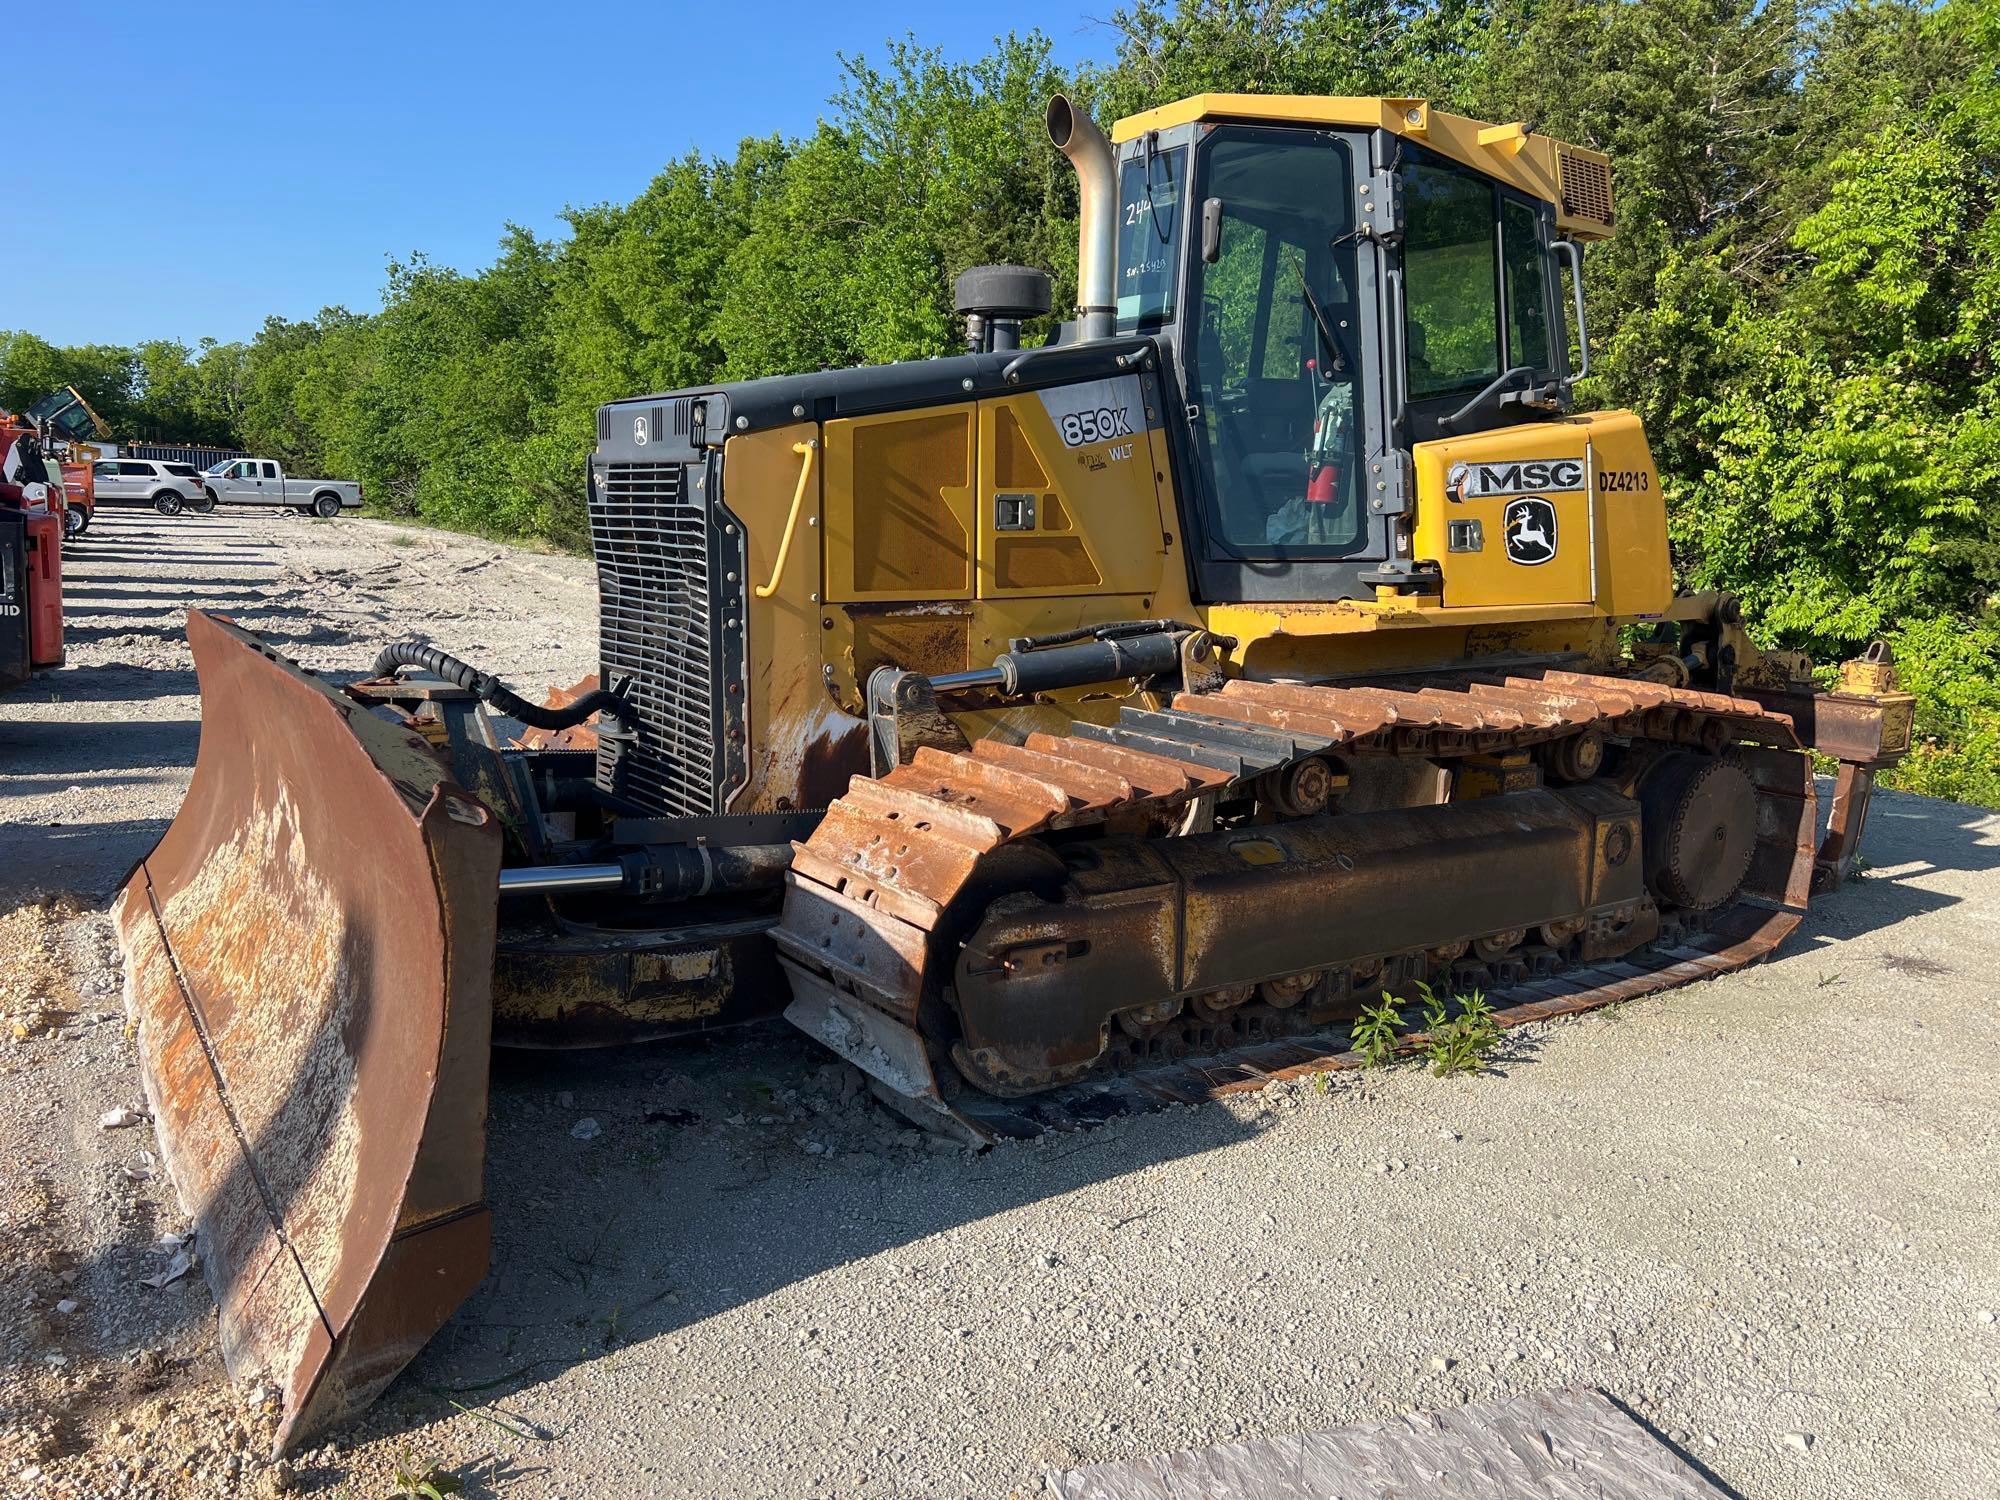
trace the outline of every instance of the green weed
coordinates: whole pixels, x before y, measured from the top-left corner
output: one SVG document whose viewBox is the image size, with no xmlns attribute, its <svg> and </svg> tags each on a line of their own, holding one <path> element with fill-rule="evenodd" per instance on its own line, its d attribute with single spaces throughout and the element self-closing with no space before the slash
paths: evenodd
<svg viewBox="0 0 2000 1500">
<path fill-rule="evenodd" d="M 462 1492 L 463 1484 L 459 1478 L 433 1463 L 421 1463 L 406 1451 L 397 1460 L 392 1481 L 396 1487 L 392 1490 L 390 1500 L 441 1500 Z"/>
<path fill-rule="evenodd" d="M 1424 1013 L 1426 1030 L 1434 1031 L 1445 1024 L 1447 1017 L 1446 1001 L 1436 993 L 1427 982 L 1418 979 L 1416 987 Z"/>
<path fill-rule="evenodd" d="M 1500 1029 L 1493 1017 L 1492 1008 L 1480 991 L 1460 1000 L 1460 1013 L 1456 1018 L 1431 1024 L 1426 1056 L 1436 1077 L 1479 1072 L 1485 1065 L 1486 1056 L 1498 1042 Z"/>
<path fill-rule="evenodd" d="M 1363 1008 L 1360 1018 L 1352 1025 L 1351 1036 L 1354 1049 L 1360 1053 L 1366 1067 L 1382 1066 L 1391 1057 L 1400 1029 L 1400 1020 L 1394 1000 L 1385 990 L 1381 1004 Z"/>
</svg>

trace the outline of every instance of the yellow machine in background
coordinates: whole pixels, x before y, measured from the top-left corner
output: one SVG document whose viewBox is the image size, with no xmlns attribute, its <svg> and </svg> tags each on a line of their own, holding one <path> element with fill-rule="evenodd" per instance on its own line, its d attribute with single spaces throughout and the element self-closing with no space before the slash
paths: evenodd
<svg viewBox="0 0 2000 1500">
<path fill-rule="evenodd" d="M 1610 164 L 1518 125 L 1481 125 L 1412 100 L 1202 96 L 1099 129 L 1063 98 L 1047 118 L 1081 185 L 1078 315 L 1050 345 L 1021 349 L 1020 324 L 1049 311 L 1049 278 L 1033 268 L 975 267 L 958 280 L 964 355 L 643 395 L 602 408 L 588 482 L 600 591 L 600 684 L 541 707 L 431 645 L 390 644 L 368 680 L 337 691 L 227 622 L 190 614 L 206 726 L 188 803 L 120 900 L 134 1021 L 170 1170 L 199 1225 L 232 1369 L 278 1374 L 288 1445 L 370 1400 L 485 1271 L 488 1218 L 479 1183 L 488 1041 L 563 1047 L 672 1036 L 783 1011 L 915 1120 L 973 1144 L 1340 1065 L 1363 1003 L 1480 991 L 1502 1025 L 1626 999 L 1769 954 L 1854 853 L 1874 771 L 1907 748 L 1911 706 L 1880 651 L 1817 694 L 1803 658 L 1756 650 L 1728 597 L 1674 593 L 1660 482 L 1636 416 L 1580 410 L 1583 244 L 1612 232 Z M 1817 853 L 1812 748 L 1841 762 L 1830 831 Z"/>
</svg>

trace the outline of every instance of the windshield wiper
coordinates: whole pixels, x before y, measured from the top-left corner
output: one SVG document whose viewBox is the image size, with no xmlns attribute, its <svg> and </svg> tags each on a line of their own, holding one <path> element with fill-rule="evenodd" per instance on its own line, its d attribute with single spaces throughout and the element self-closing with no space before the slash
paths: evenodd
<svg viewBox="0 0 2000 1500">
<path fill-rule="evenodd" d="M 1144 180 L 1143 187 L 1147 209 L 1147 216 L 1160 243 L 1165 244 L 1170 242 L 1171 230 L 1162 228 L 1154 196 L 1154 166 L 1156 159 L 1156 148 L 1157 132 L 1147 132 L 1144 144 Z"/>
<path fill-rule="evenodd" d="M 1335 371 L 1344 373 L 1346 367 L 1344 352 L 1327 321 L 1303 274 L 1295 251 L 1286 247 L 1286 259 L 1298 281 L 1300 289 L 1319 332 L 1324 350 L 1331 357 Z"/>
</svg>

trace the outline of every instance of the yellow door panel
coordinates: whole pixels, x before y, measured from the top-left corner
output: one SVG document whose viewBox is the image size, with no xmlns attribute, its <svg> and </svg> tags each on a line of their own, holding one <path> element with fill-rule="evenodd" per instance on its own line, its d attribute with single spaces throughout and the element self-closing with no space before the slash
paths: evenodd
<svg viewBox="0 0 2000 1500">
<path fill-rule="evenodd" d="M 1663 497 L 1640 419 L 1631 412 L 1614 410 L 1417 445 L 1414 450 L 1418 481 L 1416 555 L 1442 564 L 1445 609 L 1586 602 L 1622 619 L 1662 613 L 1672 590 Z"/>
<path fill-rule="evenodd" d="M 800 799 L 801 763 L 807 747 L 824 736 L 829 704 L 820 671 L 822 612 L 812 597 L 821 586 L 819 552 L 811 541 L 819 534 L 822 467 L 815 463 L 802 493 L 799 486 L 803 457 L 794 448 L 821 436 L 810 421 L 729 438 L 725 450 L 725 505 L 743 525 L 749 589 L 746 593 L 748 657 L 746 681 L 725 683 L 725 692 L 743 694 L 750 752 L 748 784 L 730 806 L 734 812 L 775 811 L 783 798 L 802 806 Z M 787 526 L 793 529 L 793 543 L 779 561 Z M 800 501 L 796 521 L 790 515 L 795 495 Z"/>
<path fill-rule="evenodd" d="M 1629 411 L 1594 413 L 1589 420 L 1598 545 L 1597 567 L 1598 603 L 1610 614 L 1627 618 L 1663 615 L 1674 590 L 1667 542 L 1664 497 L 1640 418 Z"/>
<path fill-rule="evenodd" d="M 1442 564 L 1444 607 L 1590 602 L 1593 597 L 1594 520 L 1588 481 L 1588 436 L 1582 424 L 1550 421 L 1415 445 L 1414 451 L 1418 483 L 1416 554 Z"/>
<path fill-rule="evenodd" d="M 970 402 L 959 406 L 830 421 L 825 424 L 824 552 L 827 599 L 834 601 L 969 599 L 973 591 L 974 487 L 977 470 L 976 407 Z"/>
<path fill-rule="evenodd" d="M 985 401 L 979 404 L 978 594 L 980 598 L 1152 592 L 1158 585 L 1166 549 L 1149 438 L 1155 415 L 1146 411 L 1139 378 L 1130 376 Z"/>
</svg>

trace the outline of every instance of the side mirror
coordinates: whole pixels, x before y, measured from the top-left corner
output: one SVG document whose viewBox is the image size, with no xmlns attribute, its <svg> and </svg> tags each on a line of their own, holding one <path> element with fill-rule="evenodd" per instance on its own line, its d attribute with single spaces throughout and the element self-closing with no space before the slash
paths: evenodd
<svg viewBox="0 0 2000 1500">
<path fill-rule="evenodd" d="M 1550 243 L 1550 250 L 1570 267 L 1572 281 L 1573 310 L 1576 323 L 1575 329 L 1579 351 L 1579 366 L 1568 375 L 1568 384 L 1573 385 L 1590 374 L 1589 338 L 1585 315 L 1583 283 L 1583 251 L 1581 245 L 1571 240 L 1555 240 Z"/>
<path fill-rule="evenodd" d="M 1202 209 L 1201 242 L 1201 258 L 1204 263 L 1213 264 L 1219 260 L 1222 232 L 1223 199 L 1211 196 L 1204 201 Z"/>
</svg>

